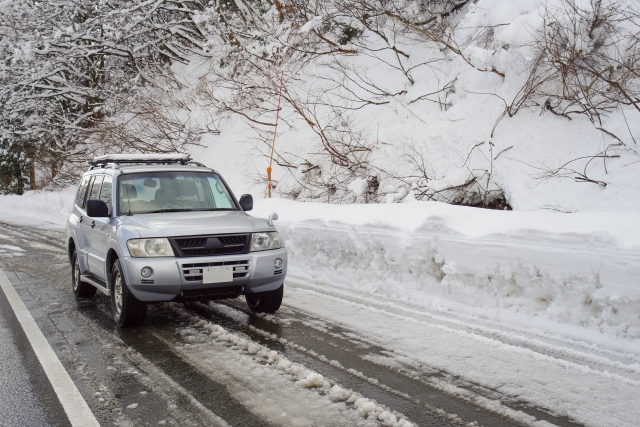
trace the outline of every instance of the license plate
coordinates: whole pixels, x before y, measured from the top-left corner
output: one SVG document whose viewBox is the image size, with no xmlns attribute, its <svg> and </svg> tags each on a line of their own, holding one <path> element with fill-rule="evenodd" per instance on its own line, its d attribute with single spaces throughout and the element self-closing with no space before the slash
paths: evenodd
<svg viewBox="0 0 640 427">
<path fill-rule="evenodd" d="M 209 267 L 203 268 L 203 284 L 208 284 L 229 282 L 233 282 L 233 266 L 219 266 L 215 267 Z"/>
</svg>

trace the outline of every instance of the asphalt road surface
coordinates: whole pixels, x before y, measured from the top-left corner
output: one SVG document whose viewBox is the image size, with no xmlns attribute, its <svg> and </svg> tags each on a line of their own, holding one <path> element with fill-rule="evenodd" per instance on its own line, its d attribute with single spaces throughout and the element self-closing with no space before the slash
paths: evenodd
<svg viewBox="0 0 640 427">
<path fill-rule="evenodd" d="M 101 425 L 140 426 L 174 425 L 183 426 L 384 426 L 406 420 L 417 426 L 504 426 L 527 425 L 515 413 L 561 426 L 578 426 L 573 422 L 522 401 L 502 399 L 499 409 L 493 410 L 479 398 L 472 399 L 433 384 L 449 382 L 458 390 L 490 397 L 498 392 L 479 388 L 427 366 L 399 362 L 385 363 L 391 350 L 378 345 L 326 317 L 306 311 L 304 306 L 288 304 L 287 293 L 304 292 L 303 285 L 286 282 L 284 307 L 274 315 L 255 315 L 249 311 L 243 299 L 205 303 L 152 305 L 143 327 L 119 330 L 112 319 L 108 298 L 99 292 L 94 298 L 76 300 L 71 290 L 70 265 L 64 248 L 64 232 L 0 223 L 0 266 Z M 0 426 L 66 426 L 71 424 L 4 294 L 0 290 Z M 373 403 L 368 406 L 353 397 L 346 400 L 330 390 L 335 385 Z M 308 370 L 322 374 L 318 384 L 300 382 Z M 315 290 L 318 300 L 331 297 Z"/>
</svg>

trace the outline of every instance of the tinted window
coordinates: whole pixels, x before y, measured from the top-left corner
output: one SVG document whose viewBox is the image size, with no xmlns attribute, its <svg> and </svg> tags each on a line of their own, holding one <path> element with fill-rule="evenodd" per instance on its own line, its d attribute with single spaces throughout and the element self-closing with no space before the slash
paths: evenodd
<svg viewBox="0 0 640 427">
<path fill-rule="evenodd" d="M 93 181 L 91 186 L 91 190 L 89 191 L 89 195 L 86 200 L 93 199 L 98 199 L 100 192 L 101 185 L 104 178 L 104 175 L 96 175 Z"/>
<path fill-rule="evenodd" d="M 109 216 L 111 214 L 111 209 L 112 187 L 112 177 L 107 174 L 104 178 L 100 192 L 99 199 L 105 202 L 108 207 Z"/>
<path fill-rule="evenodd" d="M 86 196 L 87 191 L 90 181 L 92 177 L 91 175 L 87 175 L 83 177 L 83 178 L 80 184 L 77 194 L 75 203 L 79 207 L 83 209 L 85 208 Z"/>
<path fill-rule="evenodd" d="M 238 210 L 229 191 L 219 176 L 213 173 L 184 171 L 186 172 L 154 172 L 123 175 L 119 178 L 118 191 L 119 213 L 145 213 L 175 211 L 229 210 Z"/>
</svg>

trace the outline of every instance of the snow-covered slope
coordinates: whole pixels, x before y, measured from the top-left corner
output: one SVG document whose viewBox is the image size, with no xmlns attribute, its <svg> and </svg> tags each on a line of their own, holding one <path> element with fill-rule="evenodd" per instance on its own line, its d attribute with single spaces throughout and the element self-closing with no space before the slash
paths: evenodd
<svg viewBox="0 0 640 427">
<path fill-rule="evenodd" d="M 398 56 L 366 29 L 357 54 L 318 59 L 303 67 L 293 61 L 261 68 L 273 86 L 259 96 L 266 98 L 253 119 L 274 124 L 280 71 L 284 73 L 284 95 L 276 146 L 276 161 L 273 174 L 280 196 L 336 203 L 362 202 L 369 200 L 395 202 L 422 199 L 475 177 L 481 185 L 470 191 L 502 190 L 514 210 L 607 211 L 639 211 L 640 167 L 634 136 L 640 135 L 640 121 L 634 108 L 611 111 L 602 117 L 601 132 L 583 113 L 560 117 L 546 108 L 544 97 L 525 103 L 512 118 L 504 110 L 522 93 L 533 66 L 535 36 L 545 29 L 543 16 L 561 5 L 562 0 L 481 0 L 470 2 L 450 17 L 454 29 L 451 37 L 463 51 L 461 56 L 433 44 L 394 34 L 396 44 L 408 57 Z M 264 198 L 273 127 L 248 122 L 243 116 L 227 113 L 219 124 L 220 135 L 208 135 L 191 151 L 195 158 L 219 170 L 235 188 Z M 176 66 L 175 70 L 191 87 L 207 87 L 218 97 L 251 115 L 251 108 L 238 104 L 258 90 L 249 72 L 244 86 L 223 85 L 224 81 L 210 80 L 212 75 L 226 72 L 219 64 L 226 51 L 222 50 L 210 61 L 195 61 L 186 67 Z M 341 168 L 332 161 L 318 133 L 319 125 L 327 132 L 349 132 L 368 148 L 357 166 Z M 316 16 L 307 23 L 286 22 L 272 28 L 276 36 L 255 31 L 270 42 L 261 47 L 268 56 L 285 47 L 287 41 L 323 20 Z M 395 95 L 373 96 L 357 85 L 368 81 L 367 90 Z M 346 89 L 354 91 L 349 102 L 338 103 L 339 96 L 348 96 Z M 592 157 L 609 147 L 611 158 Z M 376 182 L 375 194 L 367 194 L 367 182 Z M 340 105 L 339 111 L 324 108 L 323 102 Z M 616 134 L 628 147 L 623 149 L 610 134 Z M 296 108 L 303 108 L 313 123 L 307 122 Z M 575 181 L 582 173 L 595 182 Z M 410 70 L 411 82 L 403 73 L 399 64 Z M 558 13 L 558 20 L 569 20 L 573 15 Z M 354 102 L 353 95 L 376 103 Z M 551 171 L 557 170 L 560 176 L 545 180 Z M 265 21 L 272 18 L 267 11 Z"/>
</svg>

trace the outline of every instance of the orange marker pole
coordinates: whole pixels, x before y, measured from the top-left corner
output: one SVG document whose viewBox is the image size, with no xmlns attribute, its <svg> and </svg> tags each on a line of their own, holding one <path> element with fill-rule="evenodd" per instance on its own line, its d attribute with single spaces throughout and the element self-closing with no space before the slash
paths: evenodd
<svg viewBox="0 0 640 427">
<path fill-rule="evenodd" d="M 282 71 L 280 78 L 280 85 L 278 101 L 278 106 L 276 114 L 276 119 L 274 131 L 274 136 L 272 144 L 271 151 L 269 167 L 267 168 L 268 182 L 268 198 L 271 198 L 272 181 L 271 177 L 273 157 L 277 132 L 277 127 L 279 118 L 279 114 L 281 102 L 283 79 L 284 71 Z"/>
</svg>

